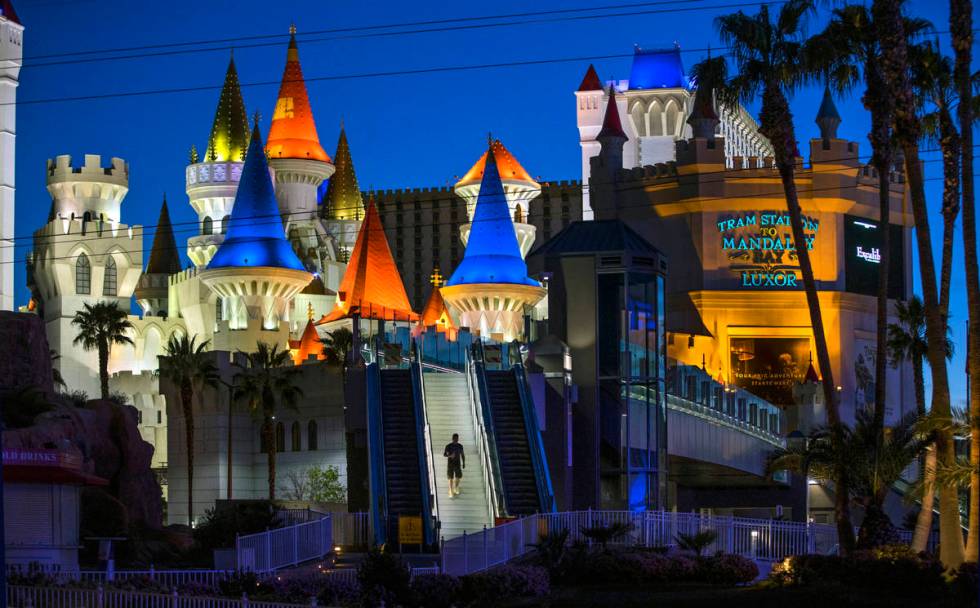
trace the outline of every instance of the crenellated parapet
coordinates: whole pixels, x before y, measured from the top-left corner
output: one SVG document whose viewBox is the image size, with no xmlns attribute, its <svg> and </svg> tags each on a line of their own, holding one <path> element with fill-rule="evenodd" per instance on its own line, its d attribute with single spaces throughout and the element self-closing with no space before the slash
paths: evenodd
<svg viewBox="0 0 980 608">
<path fill-rule="evenodd" d="M 52 207 L 53 214 L 57 217 L 69 219 L 82 218 L 89 220 L 99 219 L 118 224 L 121 220 L 121 204 L 128 192 L 129 182 L 129 165 L 121 158 L 113 157 L 108 166 L 104 166 L 101 155 L 86 154 L 83 163 L 72 163 L 71 155 L 60 155 L 53 159 L 48 159 L 46 166 L 46 187 L 53 200 Z"/>
</svg>

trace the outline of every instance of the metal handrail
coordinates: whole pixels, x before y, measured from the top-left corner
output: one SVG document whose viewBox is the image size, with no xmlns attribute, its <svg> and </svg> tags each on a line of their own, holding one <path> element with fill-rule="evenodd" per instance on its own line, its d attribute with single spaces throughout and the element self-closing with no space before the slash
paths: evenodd
<svg viewBox="0 0 980 608">
<path fill-rule="evenodd" d="M 431 545 L 436 542 L 435 531 L 439 517 L 438 504 L 438 491 L 435 484 L 435 473 L 432 461 L 432 449 L 430 427 L 427 417 L 427 409 L 425 405 L 425 390 L 420 358 L 416 341 L 413 338 L 410 348 L 411 361 L 410 366 L 414 396 L 417 430 L 421 431 L 423 442 L 419 449 L 420 473 L 424 478 L 421 485 L 430 489 L 428 495 L 422 494 L 422 505 L 426 545 Z"/>
<path fill-rule="evenodd" d="M 516 363 L 512 369 L 517 386 L 525 421 L 525 426 L 532 464 L 535 471 L 535 476 L 539 494 L 539 502 L 542 512 L 555 512 L 557 508 L 545 451 L 532 398 L 529 392 L 523 363 Z"/>
<path fill-rule="evenodd" d="M 491 521 L 495 521 L 501 514 L 501 507 L 499 503 L 499 496 L 495 481 L 494 471 L 495 467 L 490 451 L 490 443 L 483 420 L 474 379 L 475 375 L 474 363 L 468 351 L 465 358 L 465 371 L 471 415 L 476 424 L 477 430 L 476 436 L 477 450 L 480 455 L 483 466 L 484 485 L 487 499 L 488 509 Z"/>
<path fill-rule="evenodd" d="M 366 370 L 367 388 L 367 413 L 369 468 L 369 487 L 371 504 L 372 522 L 376 544 L 383 545 L 387 539 L 387 527 L 388 501 L 384 461 L 383 420 L 382 416 L 380 366 L 375 362 L 368 365 Z"/>
<path fill-rule="evenodd" d="M 494 486 L 497 490 L 494 503 L 496 512 L 503 515 L 509 515 L 501 473 L 500 461 L 496 443 L 495 429 L 489 402 L 489 390 L 487 385 L 485 364 L 482 345 L 481 341 L 476 341 L 473 345 L 471 362 L 473 369 L 472 374 L 476 389 L 474 396 L 479 402 L 478 418 L 487 438 L 488 456 L 490 463 L 490 468 L 494 481 Z"/>
</svg>

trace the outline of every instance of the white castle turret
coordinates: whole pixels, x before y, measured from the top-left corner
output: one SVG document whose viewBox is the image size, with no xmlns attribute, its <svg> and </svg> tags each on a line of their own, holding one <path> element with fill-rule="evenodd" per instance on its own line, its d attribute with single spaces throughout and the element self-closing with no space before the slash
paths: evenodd
<svg viewBox="0 0 980 608">
<path fill-rule="evenodd" d="M 62 356 L 56 363 L 69 387 L 98 394 L 97 354 L 71 345 L 78 330 L 70 324 L 74 314 L 88 304 L 100 301 L 114 302 L 126 312 L 142 270 L 142 227 L 121 224 L 121 205 L 128 191 L 129 166 L 121 159 L 112 157 L 110 166 L 104 168 L 100 155 L 85 155 L 83 164 L 73 163 L 71 156 L 63 155 L 47 162 L 47 189 L 53 199 L 48 223 L 34 233 L 34 249 L 29 267 L 29 282 L 36 305 L 45 322 L 50 347 Z M 113 353 L 110 369 L 118 367 L 115 360 L 124 355 L 117 349 Z"/>
<path fill-rule="evenodd" d="M 14 222 L 15 188 L 16 89 L 19 81 L 19 73 L 22 63 L 23 28 L 10 2 L 2 2 L 0 13 L 0 310 L 12 310 L 14 302 L 14 243 L 15 227 Z"/>
<path fill-rule="evenodd" d="M 488 157 L 492 151 L 500 177 L 522 258 L 527 254 L 535 240 L 536 228 L 527 220 L 531 201 L 540 195 L 541 187 L 526 171 L 499 140 L 493 140 L 489 148 L 477 162 L 455 185 L 454 189 L 457 194 L 466 201 L 468 216 L 472 223 Z M 468 223 L 460 226 L 460 237 L 463 244 L 467 244 L 472 225 Z"/>
<path fill-rule="evenodd" d="M 190 163 L 186 169 L 186 191 L 191 205 L 199 218 L 199 233 L 188 239 L 188 255 L 197 268 L 206 266 L 223 240 L 227 229 L 249 139 L 248 121 L 233 57 L 229 63 L 223 88 L 219 100 L 207 148 L 202 159 L 196 149 L 192 149 Z"/>
</svg>

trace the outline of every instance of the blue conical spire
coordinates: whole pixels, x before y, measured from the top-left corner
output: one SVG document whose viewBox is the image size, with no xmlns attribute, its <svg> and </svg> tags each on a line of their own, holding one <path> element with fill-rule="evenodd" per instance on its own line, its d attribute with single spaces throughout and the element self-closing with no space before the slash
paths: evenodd
<svg viewBox="0 0 980 608">
<path fill-rule="evenodd" d="M 517 284 L 540 286 L 538 282 L 527 276 L 527 266 L 521 256 L 517 238 L 492 148 L 488 153 L 482 180 L 464 256 L 446 284 L 450 286 L 470 284 Z"/>
<path fill-rule="evenodd" d="M 208 265 L 208 269 L 235 267 L 273 267 L 306 270 L 286 238 L 256 119 L 241 175 L 226 237 Z"/>
</svg>

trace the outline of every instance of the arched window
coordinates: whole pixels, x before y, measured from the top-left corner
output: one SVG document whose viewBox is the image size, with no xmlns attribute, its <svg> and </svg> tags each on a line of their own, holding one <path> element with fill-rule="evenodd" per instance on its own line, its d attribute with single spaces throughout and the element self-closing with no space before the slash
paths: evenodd
<svg viewBox="0 0 980 608">
<path fill-rule="evenodd" d="M 230 215 L 225 215 L 221 221 L 221 233 L 225 235 L 228 231 L 230 220 L 231 219 Z"/>
<path fill-rule="evenodd" d="M 76 287 L 76 294 L 83 295 L 89 295 L 91 292 L 91 268 L 90 263 L 86 254 L 81 253 L 76 262 L 76 275 L 75 279 Z"/>
<path fill-rule="evenodd" d="M 318 449 L 318 440 L 317 425 L 315 421 L 311 420 L 308 424 L 308 441 L 307 439 L 308 446 L 308 450 L 312 451 Z"/>
<path fill-rule="evenodd" d="M 522 209 L 519 204 L 515 206 L 514 215 L 514 219 L 513 217 L 515 223 L 524 223 L 524 219 Z"/>
<path fill-rule="evenodd" d="M 677 131 L 679 111 L 676 103 L 672 100 L 667 103 L 665 114 L 666 114 L 666 126 L 665 135 L 673 136 L 677 136 L 676 129 Z"/>
<path fill-rule="evenodd" d="M 215 309 L 216 321 L 220 321 L 223 320 L 223 302 L 221 296 L 216 297 L 215 304 Z"/>
<path fill-rule="evenodd" d="M 117 267 L 112 255 L 107 255 L 105 267 L 104 271 L 103 296 L 111 296 L 113 297 L 117 295 Z"/>
<path fill-rule="evenodd" d="M 638 102 L 634 106 L 630 113 L 635 129 L 638 135 L 642 137 L 647 135 L 647 131 L 646 116 L 644 111 L 643 104 Z"/>
<path fill-rule="evenodd" d="M 291 426 L 291 451 L 301 451 L 301 429 L 299 421 L 294 421 Z"/>
<path fill-rule="evenodd" d="M 284 426 L 282 422 L 277 422 L 275 431 L 276 437 L 276 448 L 277 452 L 285 452 L 285 439 Z"/>
<path fill-rule="evenodd" d="M 213 234 L 213 219 L 209 216 L 205 216 L 202 223 L 202 235 L 209 235 Z"/>
<path fill-rule="evenodd" d="M 649 112 L 650 130 L 650 135 L 655 136 L 661 136 L 665 134 L 664 132 L 663 109 L 660 103 L 655 101 L 652 105 Z"/>
</svg>

